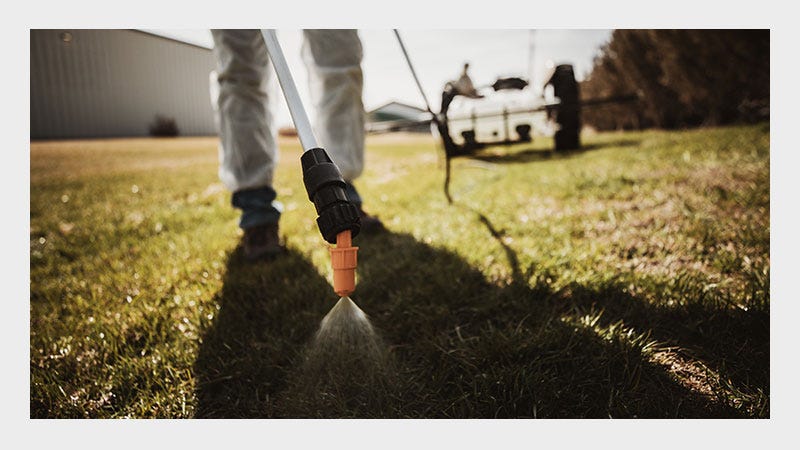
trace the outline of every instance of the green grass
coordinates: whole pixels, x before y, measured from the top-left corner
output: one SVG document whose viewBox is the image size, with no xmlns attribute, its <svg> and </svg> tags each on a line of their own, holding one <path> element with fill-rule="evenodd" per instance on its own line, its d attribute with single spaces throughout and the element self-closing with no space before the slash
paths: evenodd
<svg viewBox="0 0 800 450">
<path fill-rule="evenodd" d="M 610 133 L 585 137 L 586 150 L 562 155 L 549 152 L 549 139 L 530 146 L 488 150 L 477 158 L 455 160 L 452 191 L 457 203 L 448 206 L 441 190 L 443 175 L 433 140 L 368 140 L 367 170 L 358 183 L 368 210 L 380 216 L 390 231 L 379 236 L 359 236 L 359 283 L 354 299 L 369 316 L 387 344 L 395 373 L 390 383 L 361 387 L 359 400 L 327 392 L 329 401 L 301 403 L 292 398 L 304 349 L 334 301 L 326 246 L 315 228 L 313 208 L 301 187 L 298 145 L 285 143 L 275 185 L 286 209 L 280 227 L 290 252 L 274 262 L 246 265 L 237 251 L 237 216 L 216 176 L 215 139 L 147 139 L 31 143 L 31 191 L 30 404 L 32 417 L 476 417 L 769 417 L 769 125 L 672 132 Z"/>
</svg>

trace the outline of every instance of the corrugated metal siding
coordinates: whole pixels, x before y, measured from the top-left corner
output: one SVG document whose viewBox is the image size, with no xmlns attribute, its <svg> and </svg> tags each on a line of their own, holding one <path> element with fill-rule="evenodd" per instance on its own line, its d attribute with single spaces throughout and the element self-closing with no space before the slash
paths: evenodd
<svg viewBox="0 0 800 450">
<path fill-rule="evenodd" d="M 31 139 L 133 136 L 145 136 L 156 114 L 174 118 L 182 135 L 211 135 L 216 133 L 209 97 L 209 72 L 215 67 L 211 50 L 132 30 L 31 30 L 31 112 Z M 64 42 L 60 36 L 66 31 L 72 35 L 71 43 Z"/>
</svg>

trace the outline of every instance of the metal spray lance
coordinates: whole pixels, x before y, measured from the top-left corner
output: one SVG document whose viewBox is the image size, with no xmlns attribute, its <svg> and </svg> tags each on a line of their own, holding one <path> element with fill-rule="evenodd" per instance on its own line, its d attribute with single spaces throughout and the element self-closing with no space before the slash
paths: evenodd
<svg viewBox="0 0 800 450">
<path fill-rule="evenodd" d="M 314 203 L 318 215 L 317 222 L 320 232 L 326 241 L 337 246 L 330 248 L 333 276 L 334 292 L 343 297 L 348 297 L 355 289 L 355 271 L 357 264 L 357 247 L 352 246 L 352 240 L 360 230 L 360 219 L 357 208 L 348 199 L 345 192 L 346 185 L 337 166 L 333 162 L 325 150 L 318 146 L 308 118 L 274 30 L 261 30 L 269 56 L 272 62 L 304 151 L 301 157 L 304 184 L 310 200 Z"/>
</svg>

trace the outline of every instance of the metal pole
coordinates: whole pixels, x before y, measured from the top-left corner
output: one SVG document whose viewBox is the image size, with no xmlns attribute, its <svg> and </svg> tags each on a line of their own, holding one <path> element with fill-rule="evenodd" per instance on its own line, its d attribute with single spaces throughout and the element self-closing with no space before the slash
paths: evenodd
<svg viewBox="0 0 800 450">
<path fill-rule="evenodd" d="M 397 29 L 393 29 L 395 35 L 403 53 L 409 68 L 415 81 L 419 91 L 422 96 L 428 111 L 433 117 L 434 121 L 438 121 L 436 114 L 432 110 L 428 101 L 416 72 L 410 60 L 408 53 L 401 37 Z"/>
<path fill-rule="evenodd" d="M 536 30 L 532 28 L 529 32 L 528 63 L 528 74 L 530 81 L 530 86 L 536 86 L 535 65 L 535 38 Z"/>
<path fill-rule="evenodd" d="M 508 123 L 508 116 L 509 114 L 507 109 L 504 105 L 503 115 L 503 119 L 505 131 L 506 140 L 510 140 L 510 133 Z"/>
<path fill-rule="evenodd" d="M 303 149 L 307 150 L 318 147 L 317 141 L 313 133 L 311 125 L 304 108 L 292 76 L 279 43 L 274 29 L 261 29 L 268 53 L 278 78 L 279 83 L 283 92 L 292 118 Z"/>
<path fill-rule="evenodd" d="M 476 111 L 474 107 L 473 106 L 471 113 L 471 119 L 473 132 L 476 129 L 477 125 L 477 120 Z"/>
</svg>

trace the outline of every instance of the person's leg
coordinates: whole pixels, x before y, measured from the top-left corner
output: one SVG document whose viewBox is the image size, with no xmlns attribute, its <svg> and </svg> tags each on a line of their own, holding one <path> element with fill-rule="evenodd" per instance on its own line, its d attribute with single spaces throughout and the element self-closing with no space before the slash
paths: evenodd
<svg viewBox="0 0 800 450">
<path fill-rule="evenodd" d="M 337 165 L 348 185 L 347 190 L 350 200 L 356 204 L 362 213 L 362 229 L 368 230 L 383 227 L 379 220 L 364 213 L 361 207 L 361 199 L 352 182 L 362 174 L 364 163 L 365 121 L 365 112 L 362 100 L 363 80 L 361 65 L 363 53 L 360 39 L 356 30 L 304 30 L 303 58 L 308 69 L 311 98 L 317 113 L 314 128 L 315 133 L 320 145 L 329 153 L 333 162 Z"/>
<path fill-rule="evenodd" d="M 240 225 L 245 231 L 245 252 L 247 257 L 256 258 L 279 251 L 277 224 L 280 216 L 281 208 L 272 185 L 274 169 L 278 158 L 272 115 L 269 109 L 268 86 L 269 82 L 268 57 L 261 33 L 257 30 L 212 30 L 217 68 L 216 88 L 217 98 L 212 98 L 220 134 L 220 157 L 219 176 L 223 183 L 233 192 L 232 205 L 242 210 Z"/>
</svg>

